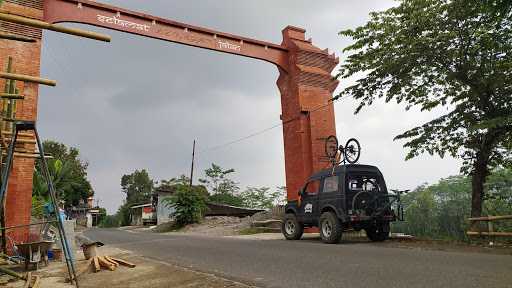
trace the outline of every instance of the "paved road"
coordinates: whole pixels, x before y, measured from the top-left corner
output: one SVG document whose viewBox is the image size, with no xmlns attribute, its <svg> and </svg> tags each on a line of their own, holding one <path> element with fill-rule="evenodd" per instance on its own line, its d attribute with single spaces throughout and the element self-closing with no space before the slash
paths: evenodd
<svg viewBox="0 0 512 288">
<path fill-rule="evenodd" d="M 485 254 L 435 251 L 381 247 L 366 243 L 327 245 L 315 240 L 288 241 L 280 240 L 247 240 L 224 238 L 210 238 L 194 236 L 153 234 L 144 232 L 131 232 L 114 229 L 96 229 L 87 231 L 86 235 L 90 238 L 152 258 L 223 276 L 264 287 L 347 287 L 354 288 L 365 287 L 392 288 L 407 287 L 449 287 L 453 288 L 462 287 L 512 287 L 512 256 Z"/>
</svg>

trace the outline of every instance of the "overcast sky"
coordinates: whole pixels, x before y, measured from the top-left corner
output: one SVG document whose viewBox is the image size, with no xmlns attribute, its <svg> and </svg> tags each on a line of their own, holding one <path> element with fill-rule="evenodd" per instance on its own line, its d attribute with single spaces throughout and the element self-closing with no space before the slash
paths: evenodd
<svg viewBox="0 0 512 288">
<path fill-rule="evenodd" d="M 196 176 L 213 162 L 236 171 L 235 179 L 243 186 L 265 186 L 272 187 L 285 185 L 282 130 L 278 128 L 236 144 L 212 151 L 207 148 L 223 144 L 280 123 L 280 95 L 275 83 L 278 77 L 277 68 L 265 62 L 117 32 L 87 27 L 91 30 L 105 32 L 113 37 L 110 44 L 45 32 L 42 61 L 42 76 L 58 80 L 57 88 L 41 87 L 39 105 L 39 129 L 44 138 L 56 140 L 80 149 L 82 158 L 89 162 L 89 177 L 100 203 L 112 214 L 124 200 L 120 188 L 120 177 L 137 169 L 147 168 L 154 180 L 166 179 L 189 172 L 192 141 L 197 138 L 199 150 L 207 150 L 198 154 Z M 368 12 L 386 9 L 395 3 L 385 0 L 324 0 L 320 1 L 300 0 L 260 0 L 256 1 L 214 0 L 150 0 L 104 0 L 104 2 L 191 24 L 281 44 L 282 37 L 281 30 L 288 25 L 304 27 L 316 46 L 334 51 L 344 61 L 342 50 L 351 40 L 337 35 L 339 31 L 360 25 L 368 21 Z M 428 120 L 443 112 L 423 113 L 413 110 L 406 112 L 403 106 L 378 102 L 357 115 L 352 114 L 357 103 L 349 99 L 335 104 L 338 137 L 344 141 L 351 137 L 359 139 L 363 148 L 360 163 L 377 165 L 382 171 L 390 188 L 411 189 L 425 182 L 431 183 L 458 172 L 459 161 L 449 158 L 442 159 L 426 155 L 410 161 L 403 161 L 406 153 L 401 142 L 393 142 L 394 136 Z M 352 79 L 340 83 L 338 91 L 350 84 Z"/>
</svg>

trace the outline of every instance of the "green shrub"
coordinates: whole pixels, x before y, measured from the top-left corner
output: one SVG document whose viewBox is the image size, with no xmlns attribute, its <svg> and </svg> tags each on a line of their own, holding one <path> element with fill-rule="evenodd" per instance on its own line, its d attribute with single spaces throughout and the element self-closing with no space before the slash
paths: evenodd
<svg viewBox="0 0 512 288">
<path fill-rule="evenodd" d="M 196 187 L 191 187 L 184 185 L 178 185 L 176 192 L 173 196 L 168 197 L 164 200 L 166 205 L 174 207 L 176 209 L 175 213 L 176 225 L 179 227 L 194 223 L 200 222 L 207 207 L 206 204 L 206 199 L 202 191 Z"/>
<path fill-rule="evenodd" d="M 106 215 L 99 224 L 100 227 L 103 228 L 110 228 L 119 227 L 121 222 L 118 215 L 117 214 L 115 215 Z"/>
</svg>

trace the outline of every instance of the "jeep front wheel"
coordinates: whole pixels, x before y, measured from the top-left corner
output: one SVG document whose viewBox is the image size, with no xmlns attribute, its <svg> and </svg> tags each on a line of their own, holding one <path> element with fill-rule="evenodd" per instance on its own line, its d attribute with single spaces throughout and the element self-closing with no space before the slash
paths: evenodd
<svg viewBox="0 0 512 288">
<path fill-rule="evenodd" d="M 295 214 L 290 213 L 286 213 L 284 217 L 281 230 L 283 234 L 287 240 L 299 240 L 302 236 L 304 229 L 303 225 L 299 222 Z"/>
<path fill-rule="evenodd" d="M 341 239 L 342 235 L 342 227 L 341 223 L 337 217 L 333 212 L 324 212 L 320 218 L 320 234 L 321 238 L 324 243 L 333 244 L 339 243 Z"/>
</svg>

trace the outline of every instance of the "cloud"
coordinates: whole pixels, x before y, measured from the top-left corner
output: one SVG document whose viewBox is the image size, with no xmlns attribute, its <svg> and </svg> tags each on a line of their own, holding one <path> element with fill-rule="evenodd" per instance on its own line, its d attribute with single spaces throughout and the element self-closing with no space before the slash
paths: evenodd
<svg viewBox="0 0 512 288">
<path fill-rule="evenodd" d="M 87 29 L 105 32 L 113 36 L 113 42 L 108 44 L 46 32 L 43 50 L 42 75 L 59 80 L 57 88 L 41 88 L 39 104 L 39 125 L 42 135 L 80 148 L 82 156 L 90 162 L 89 175 L 101 204 L 107 207 L 110 213 L 115 211 L 123 199 L 119 184 L 121 175 L 146 167 L 155 179 L 170 178 L 189 171 L 192 141 L 198 140 L 197 175 L 213 162 L 237 170 L 236 179 L 243 186 L 280 186 L 285 184 L 282 128 L 273 129 L 257 137 L 216 150 L 207 149 L 231 141 L 279 123 L 280 97 L 276 84 L 278 73 L 276 68 L 268 63 L 93 27 Z M 320 3 L 307 0 L 257 1 L 200 0 L 192 1 L 159 1 L 111 0 L 105 2 L 175 20 L 253 38 L 280 43 L 282 39 L 281 30 L 288 25 L 304 27 L 317 46 L 335 51 L 343 62 L 345 55 L 340 52 L 351 40 L 336 35 L 339 31 L 364 24 L 370 11 L 384 9 L 393 5 L 394 1 L 349 1 L 327 0 Z M 336 121 L 339 137 L 344 140 L 354 136 L 361 140 L 363 147 L 362 161 L 380 166 L 391 188 L 411 188 L 424 182 L 430 182 L 457 172 L 458 162 L 452 159 L 440 160 L 434 157 L 426 156 L 404 163 L 405 152 L 400 143 L 391 141 L 394 136 L 427 120 L 432 114 L 403 111 L 402 107 L 392 104 L 377 104 L 358 115 L 352 115 L 357 104 L 350 99 L 336 104 Z M 341 82 L 338 91 L 349 85 L 351 80 Z"/>
</svg>

